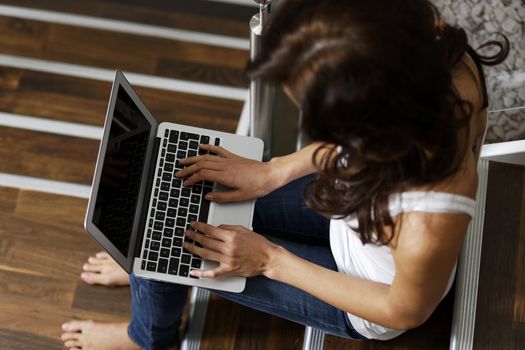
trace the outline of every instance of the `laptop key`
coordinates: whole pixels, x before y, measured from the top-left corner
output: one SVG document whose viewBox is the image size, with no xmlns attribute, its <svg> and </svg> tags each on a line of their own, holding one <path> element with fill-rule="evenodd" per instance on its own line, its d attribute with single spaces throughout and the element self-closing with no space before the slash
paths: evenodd
<svg viewBox="0 0 525 350">
<path fill-rule="evenodd" d="M 159 201 L 157 207 L 158 210 L 164 210 L 162 211 L 166 210 L 167 204 L 167 202 L 163 201 Z"/>
<path fill-rule="evenodd" d="M 172 189 L 171 189 L 170 193 L 171 197 L 175 197 L 176 198 L 180 197 L 180 189 L 176 188 Z M 176 204 L 175 206 L 177 206 Z"/>
<path fill-rule="evenodd" d="M 176 222 L 177 226 L 179 226 L 184 227 L 186 224 L 186 219 L 184 218 L 178 217 Z M 179 210 L 180 212 L 180 209 Z"/>
<path fill-rule="evenodd" d="M 157 212 L 155 218 L 158 220 L 164 220 L 165 218 L 165 214 L 162 212 Z"/>
<path fill-rule="evenodd" d="M 174 130 L 173 129 L 170 133 L 169 141 L 172 143 L 176 143 L 178 141 L 179 135 L 179 131 Z"/>
<path fill-rule="evenodd" d="M 184 228 L 182 227 L 176 227 L 175 230 L 175 236 L 181 237 L 184 236 Z"/>
<path fill-rule="evenodd" d="M 160 252 L 160 256 L 164 258 L 166 258 L 170 257 L 170 250 L 166 248 L 162 248 Z"/>
<path fill-rule="evenodd" d="M 168 152 L 175 153 L 176 153 L 177 149 L 177 146 L 174 144 L 169 144 L 167 150 L 168 148 Z"/>
<path fill-rule="evenodd" d="M 200 268 L 201 266 L 201 260 L 197 258 L 194 257 L 191 263 L 191 267 L 196 268 Z"/>
<path fill-rule="evenodd" d="M 170 228 L 166 228 L 164 231 L 164 236 L 168 238 L 171 238 L 173 236 L 174 230 Z"/>
<path fill-rule="evenodd" d="M 165 191 L 161 191 L 159 195 L 159 199 L 162 201 L 167 201 L 169 197 L 169 193 Z"/>
<path fill-rule="evenodd" d="M 182 254 L 181 261 L 181 262 L 185 264 L 189 264 L 191 260 L 191 255 L 187 254 Z"/>
<path fill-rule="evenodd" d="M 187 187 L 183 188 L 182 188 L 181 192 L 182 196 L 186 197 L 190 197 L 191 193 L 191 189 Z"/>
<path fill-rule="evenodd" d="M 160 241 L 162 237 L 162 233 L 159 231 L 153 231 L 152 238 L 152 239 L 156 241 Z"/>
<path fill-rule="evenodd" d="M 192 195 L 191 198 L 191 203 L 196 204 L 200 203 L 200 196 L 196 195 Z"/>
<path fill-rule="evenodd" d="M 189 266 L 187 265 L 180 265 L 179 271 L 179 275 L 184 277 L 188 277 L 189 273 Z"/>
<path fill-rule="evenodd" d="M 171 172 L 173 171 L 173 167 L 174 167 L 172 163 L 166 163 L 164 166 L 164 171 Z"/>
<path fill-rule="evenodd" d="M 192 133 L 186 132 L 182 132 L 181 135 L 181 140 L 199 140 L 199 135 Z"/>
<path fill-rule="evenodd" d="M 209 144 L 209 140 L 210 140 L 209 136 L 202 135 L 200 138 L 200 143 L 203 144 Z"/>
<path fill-rule="evenodd" d="M 173 246 L 176 247 L 181 247 L 183 242 L 182 238 L 175 237 L 173 240 Z"/>
<path fill-rule="evenodd" d="M 175 258 L 171 258 L 170 261 L 168 271 L 169 274 L 177 274 L 178 270 L 179 263 L 179 259 Z"/>
<path fill-rule="evenodd" d="M 170 208 L 174 208 L 178 207 L 178 200 L 174 198 L 171 198 L 169 201 L 169 206 Z"/>
<path fill-rule="evenodd" d="M 141 267 L 142 270 L 145 270 L 146 268 L 146 261 L 144 260 L 142 260 Z"/>
<path fill-rule="evenodd" d="M 191 206 L 190 204 L 190 210 L 189 208 L 190 213 L 194 214 L 198 214 L 199 208 L 197 205 L 192 204 Z"/>
<path fill-rule="evenodd" d="M 152 261 L 156 261 L 158 258 L 158 253 L 153 251 L 150 251 L 148 255 L 148 259 Z"/>
<path fill-rule="evenodd" d="M 171 256 L 174 257 L 179 257 L 181 254 L 181 249 L 176 247 L 172 247 L 174 248 L 171 248 Z"/>
<path fill-rule="evenodd" d="M 178 211 L 178 215 L 182 217 L 186 217 L 187 215 L 188 209 L 183 207 L 180 207 Z"/>
<path fill-rule="evenodd" d="M 163 228 L 163 223 L 160 221 L 155 221 L 153 229 L 154 228 L 156 230 L 162 230 Z"/>
<path fill-rule="evenodd" d="M 171 247 L 171 239 L 167 238 L 163 238 L 162 241 L 162 247 Z"/>
<path fill-rule="evenodd" d="M 207 200 L 203 197 L 201 202 L 199 216 L 199 221 L 202 222 L 207 222 L 208 218 L 210 203 L 211 202 Z"/>
<path fill-rule="evenodd" d="M 147 259 L 148 254 L 148 250 L 144 250 L 143 253 L 142 259 L 143 257 L 143 259 Z"/>
<path fill-rule="evenodd" d="M 169 182 L 162 182 L 160 187 L 162 191 L 169 191 L 171 187 Z"/>
<path fill-rule="evenodd" d="M 167 272 L 168 264 L 168 260 L 166 259 L 159 259 L 158 263 L 158 267 L 157 272 L 161 273 L 165 273 Z"/>
<path fill-rule="evenodd" d="M 146 268 L 146 270 L 155 272 L 156 271 L 156 267 L 157 267 L 155 262 L 148 261 Z"/>
<path fill-rule="evenodd" d="M 166 162 L 171 162 L 172 164 L 175 160 L 175 154 L 171 153 L 167 153 L 166 158 Z"/>
<path fill-rule="evenodd" d="M 174 219 L 167 218 L 165 222 L 167 227 L 174 227 L 175 223 Z"/>
<path fill-rule="evenodd" d="M 189 203 L 189 199 L 184 197 L 181 197 L 180 200 L 180 205 L 186 207 L 188 207 Z"/>
<path fill-rule="evenodd" d="M 197 154 L 197 151 L 193 150 L 189 150 L 187 154 L 188 157 L 192 157 L 197 156 L 198 152 Z"/>
<path fill-rule="evenodd" d="M 150 245 L 150 249 L 156 251 L 158 251 L 160 247 L 160 242 L 156 241 L 152 241 Z"/>
<path fill-rule="evenodd" d="M 193 150 L 197 150 L 198 148 L 198 142 L 196 141 L 190 141 L 189 146 L 190 149 Z"/>
<path fill-rule="evenodd" d="M 179 144 L 179 150 L 187 150 L 188 146 L 188 142 L 182 141 Z"/>
</svg>

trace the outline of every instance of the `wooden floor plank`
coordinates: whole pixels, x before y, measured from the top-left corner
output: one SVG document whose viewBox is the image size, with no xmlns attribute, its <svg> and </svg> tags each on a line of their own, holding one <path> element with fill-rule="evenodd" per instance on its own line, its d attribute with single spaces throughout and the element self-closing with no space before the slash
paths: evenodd
<svg viewBox="0 0 525 350">
<path fill-rule="evenodd" d="M 62 62 L 112 69 L 118 69 L 144 74 L 159 75 L 160 69 L 166 77 L 214 84 L 247 87 L 249 82 L 243 78 L 242 72 L 248 59 L 248 51 L 194 43 L 114 32 L 110 32 L 93 29 L 0 16 L 0 31 L 5 34 L 0 37 L 0 53 L 12 55 L 17 55 Z M 165 69 L 167 64 L 171 69 Z M 228 80 L 222 79 L 228 75 Z"/>
<path fill-rule="evenodd" d="M 70 307 L 74 298 L 75 288 L 75 282 L 70 280 L 53 276 L 46 276 L 24 273 L 16 271 L 5 271 L 0 268 L 0 279 L 2 282 L 0 285 L 0 298 L 6 298 L 10 295 L 15 295 L 29 299 L 40 300 L 45 300 L 53 305 L 63 307 Z"/>
<path fill-rule="evenodd" d="M 19 190 L 17 189 L 10 188 L 0 187 L 0 213 L 6 214 L 10 214 L 14 213 L 16 206 L 16 201 L 18 196 Z"/>
<path fill-rule="evenodd" d="M 54 134 L 48 134 L 13 128 L 0 127 L 0 165 L 0 172 L 9 173 L 55 180 L 86 184 L 91 184 L 92 177 L 99 146 L 99 142 L 95 140 L 82 139 Z"/>
<path fill-rule="evenodd" d="M 0 68 L 0 111 L 18 114 L 49 118 L 71 122 L 102 126 L 104 121 L 112 83 L 10 68 Z M 168 121 L 229 132 L 235 131 L 243 106 L 243 102 L 155 89 L 139 87 L 134 87 L 137 92 L 148 108 L 159 122 Z"/>
<path fill-rule="evenodd" d="M 129 303 L 129 292 L 126 297 L 120 290 L 117 297 L 114 289 L 95 289 L 80 287 L 79 275 L 82 264 L 89 255 L 99 250 L 99 246 L 83 231 L 82 222 L 87 200 L 23 190 L 0 188 L 0 206 L 12 209 L 0 212 L 0 294 L 0 349 L 62 349 L 62 344 L 59 338 L 61 333 L 60 324 L 71 319 L 93 319 L 110 322 L 124 322 L 130 317 L 123 309 L 123 305 Z M 97 310 L 82 307 L 82 300 L 97 300 L 100 306 Z"/>
<path fill-rule="evenodd" d="M 110 288 L 103 286 L 96 286 L 88 285 L 82 281 L 78 281 L 74 289 L 74 298 L 72 304 L 71 304 L 74 309 L 101 313 L 101 314 L 110 313 L 115 316 L 119 316 L 125 319 L 130 319 L 130 304 L 131 302 L 130 287 L 118 287 Z M 103 298 L 106 303 L 102 304 L 99 301 Z M 111 304 L 111 310 L 106 306 Z"/>
<path fill-rule="evenodd" d="M 164 1 L 160 0 L 138 1 L 126 1 L 126 11 L 122 11 L 122 1 L 114 0 L 92 0 L 88 2 L 64 0 L 1 0 L 0 4 L 4 4 L 49 10 L 112 19 L 120 20 L 201 32 L 207 32 L 215 34 L 245 38 L 249 38 L 249 28 L 248 24 L 251 16 L 257 12 L 256 8 L 225 3 L 221 4 L 203 0 L 182 0 Z"/>
<path fill-rule="evenodd" d="M 0 329 L 0 348 L 4 349 L 15 350 L 37 349 L 42 350 L 62 349 L 62 342 L 58 338 L 56 339 L 49 338 L 36 335 L 30 331 L 17 331 L 1 328 Z"/>
<path fill-rule="evenodd" d="M 0 314 L 0 328 L 23 332 L 25 331 L 29 332 L 33 335 L 55 339 L 59 339 L 62 332 L 61 328 L 61 324 L 72 319 L 87 320 L 94 319 L 103 322 L 126 322 L 128 318 L 112 315 L 106 312 L 105 314 L 55 305 L 50 303 L 44 299 L 32 299 L 21 296 L 3 296 L 0 302 L 2 311 Z M 107 308 L 111 308 L 111 304 L 107 304 Z M 106 301 L 100 300 L 101 304 Z"/>
</svg>

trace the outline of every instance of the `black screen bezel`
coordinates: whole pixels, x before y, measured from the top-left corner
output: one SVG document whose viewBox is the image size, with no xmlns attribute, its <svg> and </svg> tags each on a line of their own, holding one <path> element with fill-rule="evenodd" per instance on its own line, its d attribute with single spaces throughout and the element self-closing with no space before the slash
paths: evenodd
<svg viewBox="0 0 525 350">
<path fill-rule="evenodd" d="M 103 135 L 99 150 L 95 172 L 85 223 L 85 229 L 119 264 L 126 272 L 131 273 L 132 271 L 136 248 L 137 243 L 141 241 L 139 234 L 142 219 L 146 212 L 143 207 L 149 175 L 149 167 L 152 161 L 152 150 L 158 127 L 158 123 L 149 111 L 121 72 L 117 70 L 112 88 L 105 122 Z M 148 139 L 146 157 L 141 177 L 141 181 L 133 223 L 133 227 L 127 256 L 123 255 L 117 247 L 115 247 L 105 234 L 94 224 L 93 219 L 94 209 L 100 185 L 100 180 L 104 161 L 108 144 L 109 136 L 119 89 L 122 88 L 135 104 L 151 127 Z"/>
</svg>

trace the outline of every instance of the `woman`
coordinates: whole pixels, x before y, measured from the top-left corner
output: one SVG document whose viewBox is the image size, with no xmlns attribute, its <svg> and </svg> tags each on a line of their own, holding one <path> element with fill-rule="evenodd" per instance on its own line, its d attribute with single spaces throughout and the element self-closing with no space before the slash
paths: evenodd
<svg viewBox="0 0 525 350">
<path fill-rule="evenodd" d="M 185 249 L 221 264 L 213 271 L 191 271 L 195 277 L 208 278 L 234 274 L 249 277 L 244 293 L 217 292 L 227 299 L 347 338 L 388 340 L 423 323 L 450 289 L 461 244 L 474 211 L 477 182 L 476 164 L 486 128 L 487 96 L 481 64 L 497 64 L 507 56 L 508 43 L 490 42 L 500 47 L 500 53 L 493 57 L 480 56 L 468 46 L 465 31 L 442 23 L 434 6 L 426 0 L 322 0 L 287 0 L 279 10 L 266 34 L 261 57 L 249 65 L 248 75 L 282 85 L 288 95 L 303 112 L 303 129 L 315 142 L 298 152 L 263 163 L 241 158 L 217 146 L 201 146 L 217 154 L 190 158 L 184 161 L 186 168 L 178 173 L 187 186 L 202 180 L 214 181 L 230 187 L 232 191 L 211 193 L 208 199 L 221 202 L 258 198 L 253 224 L 255 233 L 242 227 L 224 225 L 215 227 L 202 223 L 192 223 L 200 233 L 191 231 L 186 235 L 203 246 L 187 245 Z M 138 279 L 131 275 L 132 299 L 132 319 L 129 325 L 106 325 L 89 322 L 71 322 L 64 325 L 64 342 L 69 348 L 165 348 L 178 343 L 177 331 L 188 287 Z M 86 270 L 107 277 L 113 263 L 103 255 L 84 266 Z M 126 283 L 126 276 L 118 273 L 105 284 Z M 96 283 L 93 275 L 83 275 L 87 282 Z M 112 338 L 101 341 L 102 334 L 110 334 Z"/>
</svg>

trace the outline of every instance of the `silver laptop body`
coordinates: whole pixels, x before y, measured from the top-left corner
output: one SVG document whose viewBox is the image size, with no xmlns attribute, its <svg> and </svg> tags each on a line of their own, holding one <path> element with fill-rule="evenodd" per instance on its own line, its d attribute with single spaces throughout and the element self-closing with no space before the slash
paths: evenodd
<svg viewBox="0 0 525 350">
<path fill-rule="evenodd" d="M 212 130 L 165 122 L 159 124 L 145 106 L 121 72 L 117 70 L 112 89 L 85 220 L 86 231 L 128 272 L 140 277 L 162 281 L 241 293 L 244 288 L 246 279 L 242 277 L 228 277 L 212 279 L 197 279 L 190 276 L 188 271 L 195 268 L 210 269 L 216 267 L 217 263 L 201 259 L 182 249 L 179 244 L 186 239 L 182 232 L 189 228 L 188 222 L 196 219 L 216 226 L 221 224 L 240 225 L 251 228 L 255 200 L 221 204 L 204 200 L 204 193 L 217 189 L 218 185 L 206 182 L 183 188 L 174 174 L 181 166 L 177 159 L 197 154 L 203 151 L 195 148 L 197 143 L 217 144 L 241 156 L 256 160 L 262 160 L 263 146 L 262 140 Z"/>
</svg>

